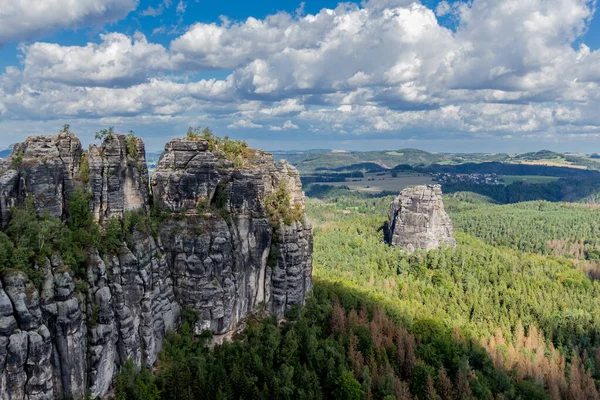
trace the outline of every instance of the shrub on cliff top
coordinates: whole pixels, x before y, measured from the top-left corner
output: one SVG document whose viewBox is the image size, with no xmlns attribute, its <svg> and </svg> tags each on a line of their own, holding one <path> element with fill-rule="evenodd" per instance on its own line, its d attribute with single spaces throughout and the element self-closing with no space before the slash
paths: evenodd
<svg viewBox="0 0 600 400">
<path fill-rule="evenodd" d="M 70 125 L 68 124 L 64 124 L 62 128 L 59 132 L 60 133 L 64 133 L 68 134 L 73 132 L 70 131 Z"/>
<path fill-rule="evenodd" d="M 139 154 L 137 146 L 137 142 L 138 140 L 135 135 L 135 134 L 131 129 L 128 134 L 126 136 L 127 147 L 127 151 L 129 155 L 135 158 L 138 158 Z"/>
<path fill-rule="evenodd" d="M 95 139 L 102 141 L 106 138 L 112 138 L 114 134 L 114 127 L 110 127 L 107 129 L 103 129 L 95 133 Z"/>
<path fill-rule="evenodd" d="M 186 138 L 189 140 L 205 140 L 208 144 L 208 150 L 213 153 L 221 151 L 223 152 L 228 160 L 233 161 L 236 168 L 242 168 L 245 164 L 245 160 L 252 158 L 254 154 L 254 150 L 248 147 L 248 145 L 245 141 L 239 140 L 232 140 L 227 136 L 222 138 L 214 135 L 214 134 L 208 127 L 201 130 L 198 128 L 194 129 L 190 127 L 188 130 Z"/>
</svg>

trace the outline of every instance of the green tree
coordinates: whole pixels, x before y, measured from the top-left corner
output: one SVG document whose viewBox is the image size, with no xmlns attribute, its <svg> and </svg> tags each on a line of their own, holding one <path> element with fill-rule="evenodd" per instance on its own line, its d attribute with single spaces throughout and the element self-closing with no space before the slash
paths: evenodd
<svg viewBox="0 0 600 400">
<path fill-rule="evenodd" d="M 352 372 L 348 371 L 344 371 L 340 377 L 338 381 L 338 387 L 335 393 L 336 398 L 342 400 L 358 400 L 362 399 L 364 394 L 362 390 L 361 385 L 353 376 Z"/>
<path fill-rule="evenodd" d="M 107 129 L 103 129 L 97 132 L 96 131 L 95 138 L 97 140 L 103 141 L 106 139 L 111 139 L 114 135 L 114 127 L 110 127 Z"/>
</svg>

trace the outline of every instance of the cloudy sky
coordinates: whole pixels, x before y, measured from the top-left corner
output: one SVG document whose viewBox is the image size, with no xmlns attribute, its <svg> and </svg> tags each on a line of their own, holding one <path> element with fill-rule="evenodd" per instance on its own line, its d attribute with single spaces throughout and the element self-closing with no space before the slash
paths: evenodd
<svg viewBox="0 0 600 400">
<path fill-rule="evenodd" d="M 358 150 L 413 147 L 436 151 L 527 151 L 545 148 L 564 151 L 600 152 L 600 23 L 594 0 L 495 0 L 450 1 L 370 0 L 343 3 L 327 0 L 208 1 L 204 0 L 0 0 L 0 149 L 31 134 L 55 133 L 66 122 L 86 142 L 92 141 L 94 132 L 109 125 L 122 132 L 133 130 L 145 139 L 150 150 L 158 150 L 171 137 L 183 135 L 189 126 L 210 126 L 217 134 L 247 139 L 252 145 L 268 149 L 346 148 Z"/>
</svg>

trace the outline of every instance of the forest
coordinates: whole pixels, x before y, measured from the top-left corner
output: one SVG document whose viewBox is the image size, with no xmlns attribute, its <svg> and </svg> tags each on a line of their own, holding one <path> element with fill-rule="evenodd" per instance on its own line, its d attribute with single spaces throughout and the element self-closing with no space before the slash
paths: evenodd
<svg viewBox="0 0 600 400">
<path fill-rule="evenodd" d="M 579 176 L 564 178 L 545 183 L 530 183 L 522 181 L 517 181 L 508 185 L 500 185 L 478 184 L 467 182 L 444 184 L 443 189 L 445 193 L 467 192 L 471 192 L 487 196 L 497 203 L 506 204 L 539 200 L 543 200 L 553 202 L 576 202 L 597 204 L 598 200 L 598 194 L 600 190 L 600 177 L 594 176 L 585 177 Z"/>
<path fill-rule="evenodd" d="M 115 394 L 116 399 L 251 399 L 258 398 L 289 399 L 599 399 L 600 363 L 600 285 L 591 273 L 597 268 L 600 218 L 597 207 L 539 201 L 501 206 L 475 193 L 455 193 L 444 196 L 448 211 L 454 223 L 459 247 L 407 254 L 383 244 L 383 228 L 391 196 L 358 194 L 341 188 L 321 190 L 317 198 L 309 199 L 307 212 L 315 231 L 314 268 L 315 289 L 306 307 L 289 312 L 285 321 L 278 322 L 258 312 L 247 323 L 247 328 L 230 343 L 209 347 L 210 332 L 194 338 L 189 328 L 195 317 L 192 312 L 185 313 L 188 321 L 180 332 L 170 334 L 155 371 L 136 372 L 130 365 L 118 377 Z"/>
</svg>

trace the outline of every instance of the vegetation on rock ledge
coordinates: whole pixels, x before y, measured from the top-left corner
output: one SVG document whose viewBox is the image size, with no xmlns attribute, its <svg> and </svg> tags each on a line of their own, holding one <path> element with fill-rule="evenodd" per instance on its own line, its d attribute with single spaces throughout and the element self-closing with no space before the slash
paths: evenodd
<svg viewBox="0 0 600 400">
<path fill-rule="evenodd" d="M 277 227 L 281 223 L 290 226 L 293 222 L 302 221 L 304 217 L 302 209 L 298 204 L 291 205 L 291 197 L 286 184 L 284 181 L 280 181 L 276 190 L 271 194 L 265 198 L 265 203 L 269 216 L 272 227 Z"/>
<path fill-rule="evenodd" d="M 189 127 L 186 137 L 189 140 L 205 140 L 208 144 L 208 150 L 218 155 L 222 152 L 228 160 L 233 161 L 236 168 L 241 168 L 245 166 L 247 161 L 255 155 L 255 151 L 249 147 L 245 141 L 239 140 L 232 140 L 227 136 L 222 138 L 214 135 L 214 134 L 208 127 L 203 129 Z"/>
</svg>

